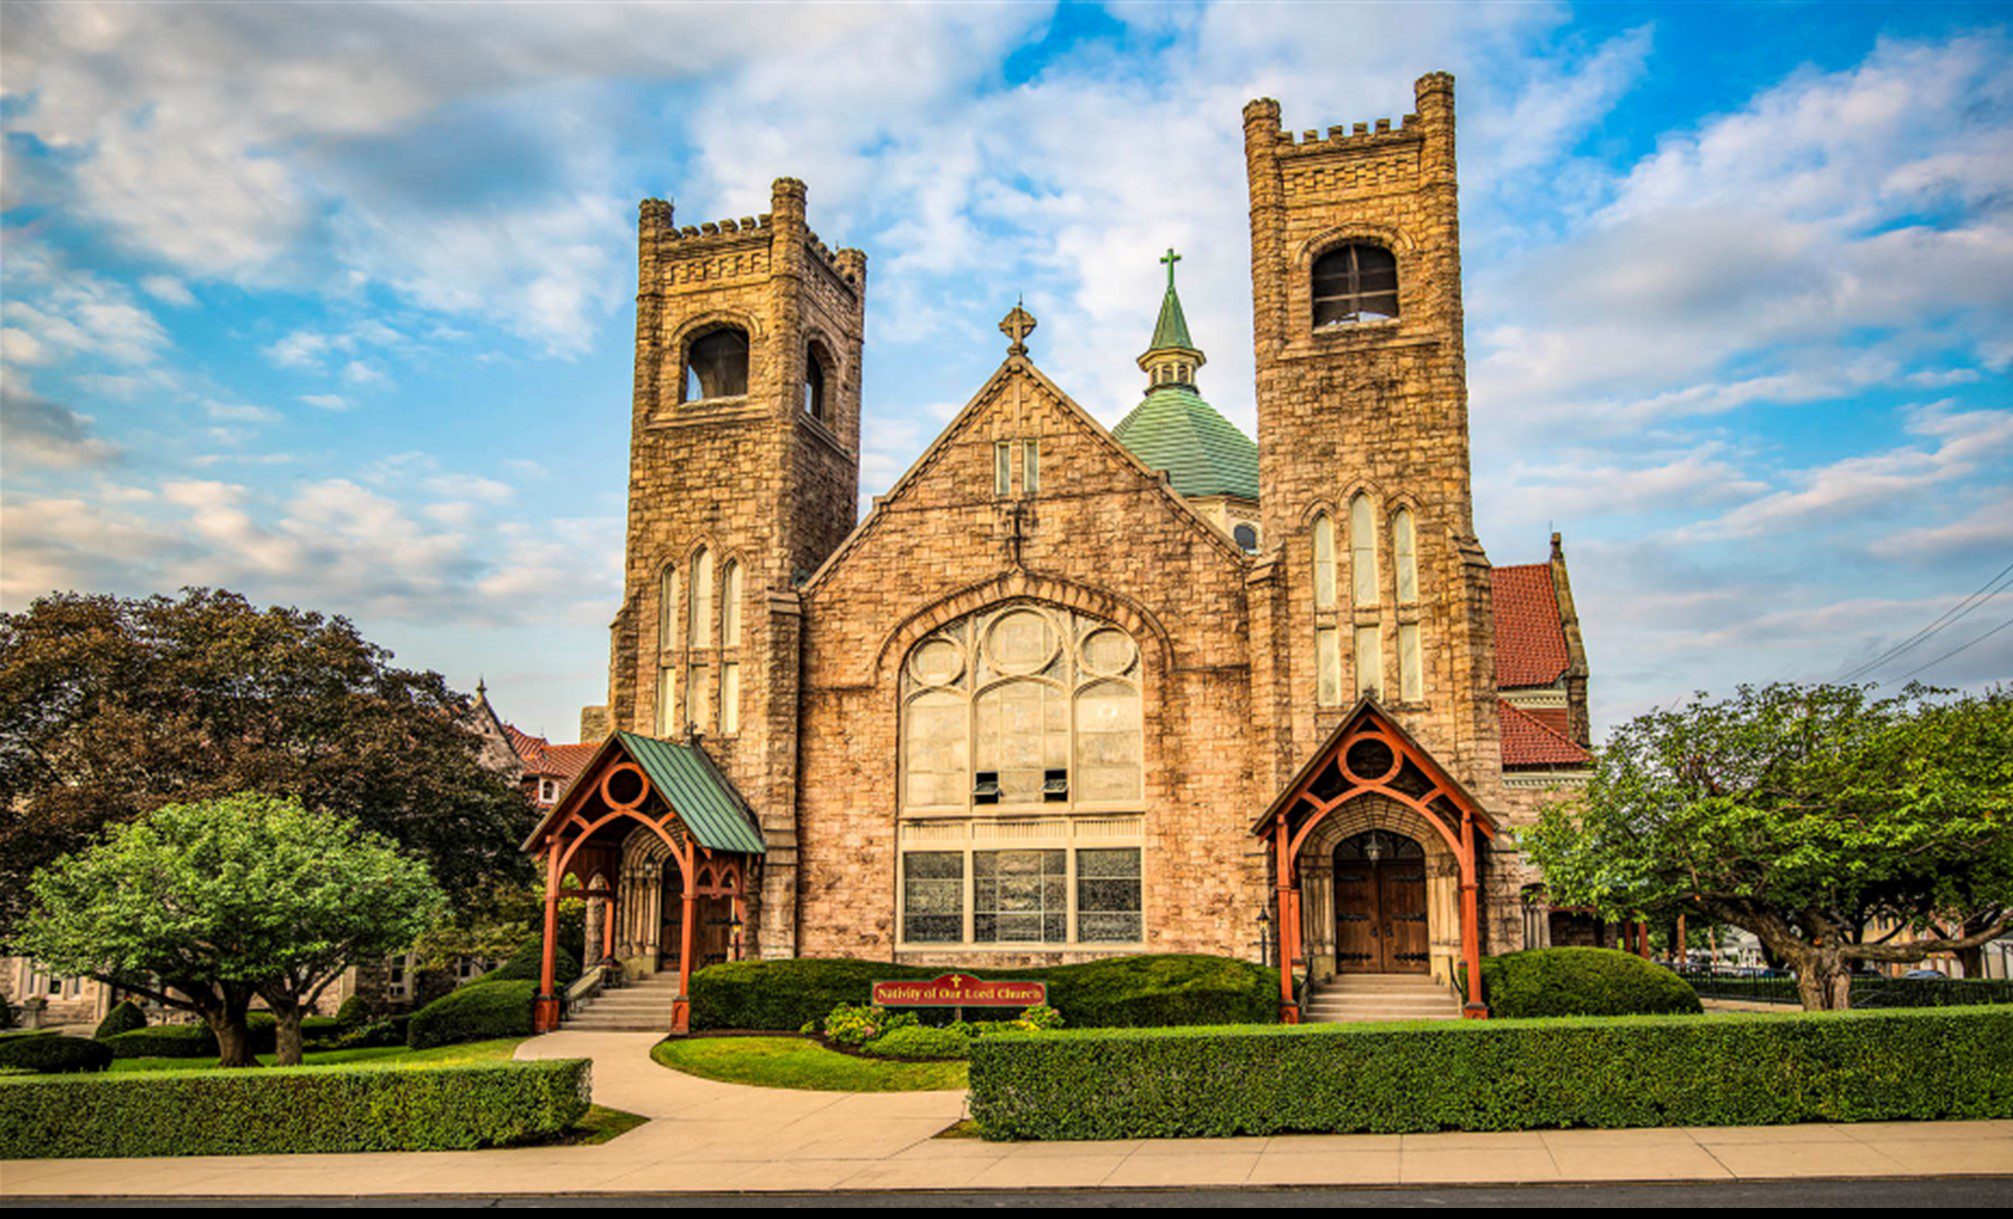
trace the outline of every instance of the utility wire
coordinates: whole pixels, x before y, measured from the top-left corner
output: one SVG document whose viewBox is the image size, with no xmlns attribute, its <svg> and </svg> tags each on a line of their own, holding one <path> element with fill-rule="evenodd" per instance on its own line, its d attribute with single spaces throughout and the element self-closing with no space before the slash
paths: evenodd
<svg viewBox="0 0 2013 1219">
<path fill-rule="evenodd" d="M 1849 683 L 1887 664 L 1957 622 L 1984 603 L 2013 585 L 2013 564 L 2009 564 L 1978 589 L 1909 637 L 1872 659 L 1854 667 L 1837 680 Z"/>
<path fill-rule="evenodd" d="M 1916 668 L 1895 681 L 1904 681 L 1953 657 L 1986 640 L 2013 625 L 2013 618 L 2009 618 L 1983 634 Z"/>
</svg>

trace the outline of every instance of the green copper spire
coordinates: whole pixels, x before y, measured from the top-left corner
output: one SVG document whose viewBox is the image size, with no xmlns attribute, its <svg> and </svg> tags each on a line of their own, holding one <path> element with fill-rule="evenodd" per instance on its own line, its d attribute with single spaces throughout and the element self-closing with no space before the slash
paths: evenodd
<svg viewBox="0 0 2013 1219">
<path fill-rule="evenodd" d="M 1175 264 L 1182 258 L 1171 246 L 1160 260 L 1167 268 L 1167 286 L 1149 350 L 1171 349 L 1194 350 L 1175 285 Z"/>
<path fill-rule="evenodd" d="M 1174 283 L 1174 264 L 1182 257 L 1170 248 L 1160 260 L 1168 269 L 1168 281 L 1150 349 L 1137 360 L 1150 379 L 1145 399 L 1114 429 L 1113 436 L 1153 469 L 1165 471 L 1175 492 L 1188 497 L 1226 496 L 1256 501 L 1258 494 L 1257 446 L 1195 392 L 1194 375 L 1205 359 L 1191 339 Z"/>
</svg>

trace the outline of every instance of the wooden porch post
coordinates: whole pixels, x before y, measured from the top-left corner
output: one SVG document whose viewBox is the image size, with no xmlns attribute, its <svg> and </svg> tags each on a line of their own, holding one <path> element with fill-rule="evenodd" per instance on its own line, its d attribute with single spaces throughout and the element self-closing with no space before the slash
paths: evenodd
<svg viewBox="0 0 2013 1219">
<path fill-rule="evenodd" d="M 1288 849 L 1287 828 L 1283 816 L 1274 826 L 1277 885 L 1276 923 L 1279 940 L 1278 950 L 1281 989 L 1280 1018 L 1283 1023 L 1296 1024 L 1300 1022 L 1300 1013 L 1294 990 L 1292 968 L 1297 953 L 1292 938 L 1294 930 L 1292 924 L 1290 880 L 1291 871 Z"/>
<path fill-rule="evenodd" d="M 560 1024 L 560 998 L 555 991 L 556 929 L 560 881 L 558 873 L 560 846 L 556 836 L 548 840 L 546 854 L 546 879 L 543 923 L 540 986 L 534 1004 L 534 1030 L 539 1033 L 555 1030 Z"/>
<path fill-rule="evenodd" d="M 604 965 L 613 958 L 616 921 L 619 909 L 618 905 L 617 890 L 612 887 L 603 900 L 602 939 L 600 960 Z"/>
<path fill-rule="evenodd" d="M 1465 1018 L 1488 1018 L 1489 1011 L 1483 991 L 1480 961 L 1478 870 L 1472 810 L 1464 810 L 1461 831 L 1462 902 L 1461 924 L 1464 958 L 1469 992 L 1462 1012 Z"/>
<path fill-rule="evenodd" d="M 690 1001 L 689 992 L 694 946 L 696 903 L 694 872 L 696 864 L 689 838 L 683 853 L 682 882 L 682 913 L 678 995 L 673 1004 L 672 1033 L 679 1034 L 689 1033 L 690 1015 Z"/>
</svg>

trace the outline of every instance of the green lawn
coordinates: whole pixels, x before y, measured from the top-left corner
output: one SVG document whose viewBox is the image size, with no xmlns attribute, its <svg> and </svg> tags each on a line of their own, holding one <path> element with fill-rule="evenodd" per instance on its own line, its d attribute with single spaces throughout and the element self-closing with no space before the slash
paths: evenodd
<svg viewBox="0 0 2013 1219">
<path fill-rule="evenodd" d="M 760 1086 L 809 1090 L 867 1092 L 962 1090 L 967 1086 L 967 1062 L 908 1062 L 868 1058 L 839 1053 L 806 1038 L 783 1036 L 683 1037 L 662 1042 L 652 1049 L 652 1059 L 661 1065 L 717 1081 Z"/>
<path fill-rule="evenodd" d="M 308 1051 L 304 1056 L 304 1065 L 313 1066 L 358 1063 L 393 1066 L 510 1059 L 523 1038 L 505 1038 L 413 1050 L 403 1046 L 365 1047 L 335 1050 Z M 216 1069 L 214 1059 L 144 1057 L 113 1060 L 109 1072 L 187 1071 Z M 258 1057 L 263 1065 L 273 1065 L 277 1059 L 271 1053 Z"/>
</svg>

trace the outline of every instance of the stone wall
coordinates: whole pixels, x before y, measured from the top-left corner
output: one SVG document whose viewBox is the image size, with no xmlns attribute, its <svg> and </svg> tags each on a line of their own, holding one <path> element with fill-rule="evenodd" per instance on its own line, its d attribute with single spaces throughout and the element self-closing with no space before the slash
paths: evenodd
<svg viewBox="0 0 2013 1219">
<path fill-rule="evenodd" d="M 1263 803 L 1254 781 L 1244 591 L 1250 561 L 1020 357 L 1012 357 L 875 511 L 852 541 L 804 591 L 803 778 L 800 851 L 801 953 L 889 958 L 896 954 L 899 672 L 910 646 L 937 626 L 1001 601 L 1027 599 L 1113 622 L 1132 635 L 1141 650 L 1144 737 L 1143 886 L 1147 950 L 1256 955 L 1256 916 L 1267 900 L 1262 845 L 1248 830 Z M 995 442 L 1039 442 L 1040 493 L 1026 496 L 1017 465 L 1011 495 L 995 496 Z M 995 961 L 1059 960 L 1085 953 L 988 949 Z M 973 961 L 974 953 L 922 949 L 903 959 Z"/>
<path fill-rule="evenodd" d="M 694 680 L 706 682 L 707 722 L 695 725 L 710 752 L 757 810 L 770 848 L 764 889 L 751 912 L 753 948 L 765 953 L 791 952 L 797 737 L 795 588 L 846 536 L 855 520 L 866 256 L 854 250 L 829 251 L 806 226 L 804 184 L 783 178 L 774 184 L 770 214 L 676 229 L 669 203 L 649 199 L 642 204 L 625 597 L 612 629 L 608 725 L 655 735 L 681 736 L 689 723 L 683 707 L 660 709 L 661 671 L 673 672 L 672 698 L 682 701 Z M 662 572 L 671 564 L 681 572 L 674 621 L 684 622 L 693 556 L 702 546 L 712 554 L 716 583 L 730 561 L 743 573 L 740 637 L 693 650 L 681 628 L 660 647 Z M 687 401 L 684 358 L 691 343 L 722 326 L 739 326 L 750 340 L 746 394 Z M 726 733 L 719 715 L 723 664 L 739 665 L 738 729 Z M 823 419 L 805 411 L 806 366 L 815 353 L 826 371 Z"/>
<path fill-rule="evenodd" d="M 1416 115 L 1295 136 L 1281 128 L 1277 102 L 1259 100 L 1246 107 L 1263 536 L 1277 558 L 1262 643 L 1271 650 L 1267 707 L 1275 725 L 1266 759 L 1275 787 L 1292 774 L 1355 700 L 1357 684 L 1349 639 L 1357 626 L 1379 627 L 1384 679 L 1379 701 L 1491 812 L 1502 806 L 1488 561 L 1474 535 L 1471 506 L 1451 77 L 1436 72 L 1416 84 Z M 1311 272 L 1320 255 L 1352 241 L 1390 250 L 1398 261 L 1398 317 L 1315 328 Z M 1351 604 L 1350 501 L 1361 492 L 1370 498 L 1377 537 L 1378 603 L 1365 608 Z M 1317 611 L 1313 592 L 1314 522 L 1324 512 L 1335 522 L 1337 601 L 1333 611 Z M 1416 522 L 1417 599 L 1399 601 L 1391 531 L 1394 515 L 1402 506 Z M 1316 625 L 1340 631 L 1343 673 L 1340 697 L 1325 705 L 1317 698 Z M 1416 622 L 1422 643 L 1422 696 L 1406 702 L 1398 694 L 1398 626 Z"/>
</svg>

